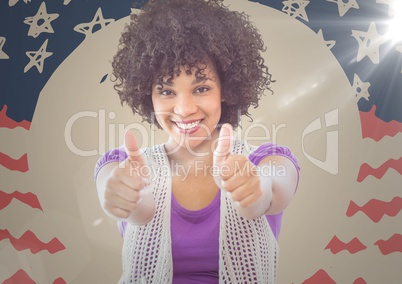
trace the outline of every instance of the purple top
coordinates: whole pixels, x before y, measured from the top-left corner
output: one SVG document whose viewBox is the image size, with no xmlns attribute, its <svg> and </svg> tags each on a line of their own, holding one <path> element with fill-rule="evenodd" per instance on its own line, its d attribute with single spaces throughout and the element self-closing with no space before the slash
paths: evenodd
<svg viewBox="0 0 402 284">
<path fill-rule="evenodd" d="M 205 283 L 218 283 L 219 259 L 219 232 L 220 210 L 220 190 L 213 201 L 203 209 L 194 211 L 186 209 L 179 204 L 172 193 L 171 218 L 171 233 L 172 247 L 173 269 L 174 273 L 173 278 L 173 283 L 178 284 Z M 296 158 L 287 147 L 279 146 L 272 143 L 265 143 L 259 147 L 249 156 L 249 160 L 257 166 L 266 156 L 277 155 L 286 157 L 293 162 L 298 172 L 300 170 Z M 110 162 L 117 161 L 122 161 L 127 158 L 124 147 L 120 147 L 104 154 L 97 163 L 95 169 L 95 179 L 101 167 Z M 272 230 L 274 235 L 277 239 L 280 231 L 282 217 L 282 213 L 274 215 L 266 215 L 267 220 Z M 118 225 L 121 235 L 123 236 L 128 223 L 119 221 Z M 277 170 L 280 175 L 280 169 L 275 169 L 275 165 L 270 165 L 266 170 Z"/>
</svg>

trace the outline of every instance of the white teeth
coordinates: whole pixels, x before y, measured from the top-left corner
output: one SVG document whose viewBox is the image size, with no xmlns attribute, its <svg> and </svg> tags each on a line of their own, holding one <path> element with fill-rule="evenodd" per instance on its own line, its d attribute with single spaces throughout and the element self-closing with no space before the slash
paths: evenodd
<svg viewBox="0 0 402 284">
<path fill-rule="evenodd" d="M 193 128 L 200 124 L 201 120 L 198 121 L 186 124 L 177 122 L 175 123 L 179 126 L 178 127 L 184 130 L 188 130 Z"/>
</svg>

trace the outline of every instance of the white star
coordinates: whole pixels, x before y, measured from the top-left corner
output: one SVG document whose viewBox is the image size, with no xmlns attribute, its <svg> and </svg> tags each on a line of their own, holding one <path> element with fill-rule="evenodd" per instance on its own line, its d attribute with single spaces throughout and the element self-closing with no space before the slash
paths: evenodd
<svg viewBox="0 0 402 284">
<path fill-rule="evenodd" d="M 87 36 L 94 33 L 94 28 L 96 25 L 100 25 L 100 29 L 105 27 L 109 24 L 115 21 L 114 19 L 104 19 L 103 16 L 101 8 L 99 7 L 92 21 L 88 23 L 83 23 L 79 24 L 74 27 L 74 31 L 82 33 L 86 36 Z"/>
<path fill-rule="evenodd" d="M 362 60 L 366 56 L 375 64 L 379 64 L 379 47 L 386 41 L 385 37 L 384 37 L 377 33 L 375 22 L 371 22 L 369 28 L 367 32 L 352 30 L 352 36 L 358 41 L 359 47 L 357 57 L 358 62 Z"/>
<path fill-rule="evenodd" d="M 9 57 L 2 49 L 5 43 L 6 39 L 5 37 L 0 37 L 0 59 L 9 59 Z"/>
<path fill-rule="evenodd" d="M 291 16 L 295 18 L 298 17 L 308 22 L 308 18 L 307 14 L 305 10 L 306 6 L 308 5 L 310 1 L 298 0 L 286 0 L 282 2 L 285 6 L 281 10 L 290 16 Z"/>
<path fill-rule="evenodd" d="M 9 0 L 9 5 L 10 7 L 15 5 L 15 4 L 19 2 L 19 0 Z M 31 0 L 24 0 L 25 3 L 31 2 Z"/>
<path fill-rule="evenodd" d="M 368 90 L 371 85 L 369 82 L 362 82 L 358 75 L 356 74 L 354 74 L 353 88 L 356 90 L 355 96 L 358 102 L 361 98 L 367 99 L 365 100 L 369 101 L 370 94 L 369 94 Z"/>
<path fill-rule="evenodd" d="M 320 29 L 317 34 L 320 38 L 321 39 L 325 42 L 326 46 L 330 49 L 333 49 L 331 48 L 335 45 L 336 41 L 335 40 L 331 40 L 327 41 L 325 40 L 322 32 L 322 29 Z"/>
<path fill-rule="evenodd" d="M 63 3 L 63 5 L 67 5 L 72 1 L 70 0 L 64 0 Z"/>
<path fill-rule="evenodd" d="M 44 60 L 53 54 L 52 52 L 48 52 L 46 51 L 48 40 L 47 38 L 45 41 L 39 49 L 38 51 L 27 51 L 26 54 L 29 57 L 30 61 L 25 67 L 24 69 L 24 73 L 25 73 L 34 66 L 38 69 L 39 73 L 42 73 L 43 70 Z"/>
<path fill-rule="evenodd" d="M 340 17 L 342 17 L 352 8 L 359 9 L 359 6 L 356 0 L 326 0 L 329 2 L 337 3 L 338 5 L 338 10 Z"/>
<path fill-rule="evenodd" d="M 59 14 L 55 13 L 56 14 L 47 14 L 45 2 L 42 2 L 35 16 L 25 18 L 24 23 L 29 25 L 30 27 L 28 32 L 28 36 L 31 36 L 35 38 L 39 36 L 42 32 L 50 33 L 54 33 L 54 31 L 50 23 L 55 19 L 59 17 Z"/>
</svg>

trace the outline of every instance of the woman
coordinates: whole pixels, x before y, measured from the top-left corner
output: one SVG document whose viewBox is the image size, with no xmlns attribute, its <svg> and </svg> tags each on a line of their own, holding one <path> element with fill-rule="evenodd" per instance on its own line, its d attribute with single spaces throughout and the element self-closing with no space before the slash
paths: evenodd
<svg viewBox="0 0 402 284">
<path fill-rule="evenodd" d="M 249 116 L 248 109 L 252 104 L 256 108 L 261 94 L 270 87 L 271 77 L 261 55 L 264 47 L 260 34 L 245 14 L 231 11 L 218 0 L 156 0 L 147 2 L 139 14 L 133 14 L 120 40 L 120 47 L 113 61 L 113 69 L 117 82 L 115 86 L 122 103 L 126 103 L 146 121 L 164 130 L 169 136 L 166 143 L 139 150 L 132 132 L 126 134 L 125 146 L 105 153 L 98 162 L 94 173 L 101 205 L 106 214 L 118 220 L 121 233 L 124 237 L 123 252 L 123 273 L 119 283 L 274 283 L 277 264 L 277 241 L 282 213 L 291 201 L 297 186 L 299 170 L 296 159 L 287 148 L 268 143 L 255 148 L 244 141 L 233 141 L 233 129 L 238 126 L 241 114 Z M 273 164 L 282 168 L 282 175 L 277 175 L 263 169 Z"/>
</svg>

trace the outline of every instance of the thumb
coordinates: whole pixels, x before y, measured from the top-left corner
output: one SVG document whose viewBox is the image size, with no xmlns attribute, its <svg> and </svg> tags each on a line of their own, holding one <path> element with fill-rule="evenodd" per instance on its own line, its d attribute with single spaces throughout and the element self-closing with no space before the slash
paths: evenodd
<svg viewBox="0 0 402 284">
<path fill-rule="evenodd" d="M 233 129 L 231 125 L 229 124 L 225 124 L 221 126 L 220 133 L 219 132 L 218 142 L 215 150 L 213 159 L 214 161 L 214 165 L 219 165 L 223 163 L 230 154 L 231 148 L 232 148 L 233 138 Z"/>
<path fill-rule="evenodd" d="M 138 162 L 139 166 L 144 166 L 145 162 L 138 148 L 138 147 L 134 134 L 131 130 L 127 130 L 125 134 L 125 151 L 130 161 Z"/>
</svg>

